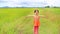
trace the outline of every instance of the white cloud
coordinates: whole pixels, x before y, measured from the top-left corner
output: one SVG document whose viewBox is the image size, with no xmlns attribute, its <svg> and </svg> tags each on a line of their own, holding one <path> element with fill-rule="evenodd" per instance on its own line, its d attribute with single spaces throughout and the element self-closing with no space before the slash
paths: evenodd
<svg viewBox="0 0 60 34">
<path fill-rule="evenodd" d="M 60 6 L 60 0 L 46 0 L 48 4 L 48 5 L 53 6 Z"/>
<path fill-rule="evenodd" d="M 13 7 L 41 7 L 49 5 L 50 6 L 60 6 L 60 1 L 59 3 L 60 0 L 0 0 L 0 7 L 6 6 Z"/>
</svg>

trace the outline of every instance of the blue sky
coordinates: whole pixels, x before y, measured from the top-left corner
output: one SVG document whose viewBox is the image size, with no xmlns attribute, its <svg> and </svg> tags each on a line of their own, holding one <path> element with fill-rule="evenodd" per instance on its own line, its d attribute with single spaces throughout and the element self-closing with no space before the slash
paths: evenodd
<svg viewBox="0 0 60 34">
<path fill-rule="evenodd" d="M 49 6 L 47 5 L 52 6 L 59 6 L 60 8 L 60 0 L 0 0 L 0 7 L 6 7 L 4 6 L 13 7 L 40 7 Z"/>
</svg>

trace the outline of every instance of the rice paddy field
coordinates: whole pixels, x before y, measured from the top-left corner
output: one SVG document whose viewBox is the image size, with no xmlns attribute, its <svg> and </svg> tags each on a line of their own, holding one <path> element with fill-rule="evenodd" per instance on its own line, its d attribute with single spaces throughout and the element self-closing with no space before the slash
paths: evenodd
<svg viewBox="0 0 60 34">
<path fill-rule="evenodd" d="M 33 34 L 33 18 L 32 17 L 26 18 L 24 18 L 28 15 L 30 15 L 34 14 L 33 10 L 34 12 L 35 8 L 0 8 L 0 34 Z M 40 20 L 40 24 L 41 22 L 39 29 L 39 34 L 60 34 L 60 8 L 38 8 L 40 12 L 39 11 L 39 15 L 43 15 L 46 16 L 45 18 L 41 17 Z"/>
</svg>

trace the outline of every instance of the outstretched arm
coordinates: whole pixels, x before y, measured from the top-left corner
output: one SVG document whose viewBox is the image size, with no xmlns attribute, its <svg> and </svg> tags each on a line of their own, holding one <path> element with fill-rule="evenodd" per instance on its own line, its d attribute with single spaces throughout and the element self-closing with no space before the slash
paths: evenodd
<svg viewBox="0 0 60 34">
<path fill-rule="evenodd" d="M 33 17 L 35 15 L 27 15 L 25 18 Z"/>
<path fill-rule="evenodd" d="M 41 15 L 40 16 L 40 17 L 45 18 L 47 18 L 47 16 Z"/>
<path fill-rule="evenodd" d="M 41 17 L 45 18 L 45 16 L 43 15 L 38 15 Z"/>
</svg>

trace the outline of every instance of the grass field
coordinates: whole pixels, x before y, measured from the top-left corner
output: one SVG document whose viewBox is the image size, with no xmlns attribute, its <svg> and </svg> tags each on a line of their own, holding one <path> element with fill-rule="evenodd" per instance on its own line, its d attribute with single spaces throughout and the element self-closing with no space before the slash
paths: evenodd
<svg viewBox="0 0 60 34">
<path fill-rule="evenodd" d="M 31 14 L 32 16 L 34 8 L 0 8 L 0 34 L 33 34 L 33 18 L 26 18 L 24 17 Z M 41 16 L 40 20 L 41 24 L 39 30 L 39 34 L 60 34 L 60 8 L 39 8 L 40 12 L 40 15 L 43 15 L 47 17 L 48 18 L 42 18 Z"/>
</svg>

